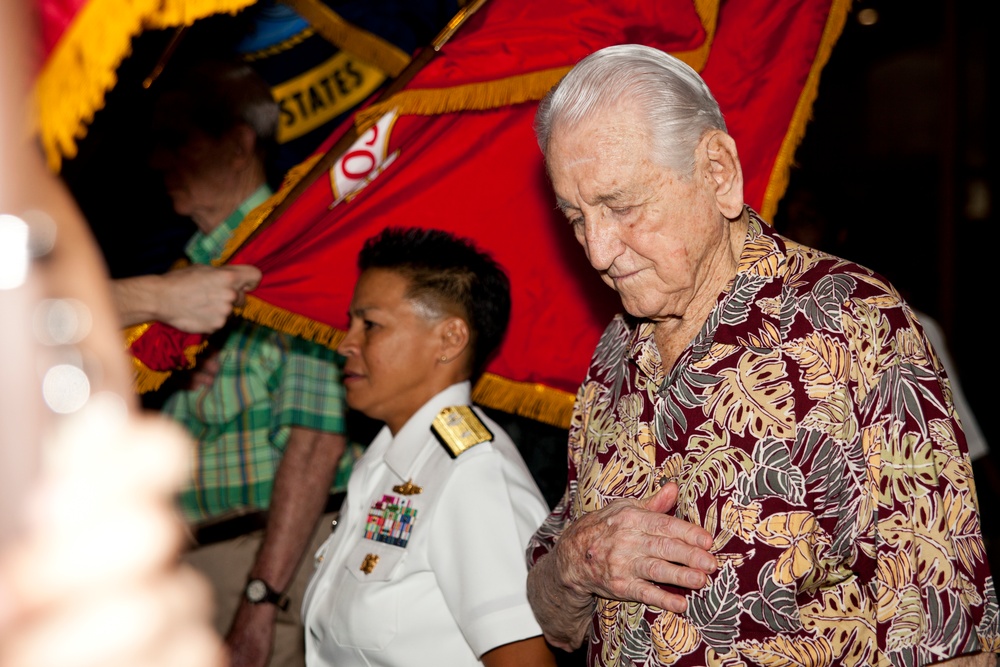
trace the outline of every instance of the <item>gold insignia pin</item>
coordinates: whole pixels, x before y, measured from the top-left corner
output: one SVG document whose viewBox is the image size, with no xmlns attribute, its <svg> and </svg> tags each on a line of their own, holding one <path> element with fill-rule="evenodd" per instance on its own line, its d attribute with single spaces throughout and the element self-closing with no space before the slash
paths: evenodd
<svg viewBox="0 0 1000 667">
<path fill-rule="evenodd" d="M 362 563 L 360 568 L 366 575 L 372 572 L 379 561 L 380 557 L 376 554 L 367 554 Z"/>
<path fill-rule="evenodd" d="M 431 427 L 435 435 L 453 458 L 476 445 L 493 440 L 493 435 L 469 406 L 454 406 L 443 409 L 435 418 Z"/>
<path fill-rule="evenodd" d="M 422 487 L 414 484 L 411 479 L 402 484 L 399 484 L 392 487 L 394 492 L 407 496 L 420 494 L 422 491 Z"/>
</svg>

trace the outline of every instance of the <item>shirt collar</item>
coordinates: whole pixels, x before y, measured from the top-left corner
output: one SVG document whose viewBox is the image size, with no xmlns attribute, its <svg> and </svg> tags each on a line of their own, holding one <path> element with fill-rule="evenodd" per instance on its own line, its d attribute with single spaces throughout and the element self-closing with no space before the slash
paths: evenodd
<svg viewBox="0 0 1000 667">
<path fill-rule="evenodd" d="M 232 234 L 247 215 L 271 196 L 272 192 L 269 186 L 265 183 L 260 186 L 231 213 L 224 221 L 208 234 L 199 231 L 190 239 L 185 248 L 185 253 L 193 263 L 208 264 L 220 256 Z"/>
<path fill-rule="evenodd" d="M 434 419 L 442 409 L 452 406 L 471 405 L 471 382 L 465 381 L 450 386 L 433 397 L 416 412 L 397 433 L 385 455 L 385 461 L 389 468 L 402 480 L 409 479 L 414 472 L 413 468 L 431 435 L 430 428 Z"/>
</svg>

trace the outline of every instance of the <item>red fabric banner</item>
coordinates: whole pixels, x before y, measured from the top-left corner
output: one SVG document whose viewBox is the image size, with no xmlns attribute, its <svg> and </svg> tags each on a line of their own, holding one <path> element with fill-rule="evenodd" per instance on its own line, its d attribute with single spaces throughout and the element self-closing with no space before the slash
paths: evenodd
<svg viewBox="0 0 1000 667">
<path fill-rule="evenodd" d="M 419 100 L 408 115 L 390 116 L 366 132 L 327 177 L 315 182 L 279 220 L 229 257 L 229 262 L 256 264 L 265 276 L 254 295 L 262 305 L 244 316 L 282 329 L 282 316 L 267 312 L 269 308 L 342 330 L 356 277 L 355 260 L 363 241 L 387 226 L 419 226 L 445 229 L 473 239 L 509 270 L 513 289 L 513 315 L 508 337 L 487 372 L 502 379 L 531 384 L 510 389 L 525 394 L 553 389 L 571 395 L 583 377 L 596 341 L 621 302 L 590 268 L 556 208 L 531 127 L 537 101 L 484 110 L 443 113 L 422 110 Z M 425 96 L 427 107 L 434 107 L 434 93 L 566 68 L 594 50 L 616 43 L 641 42 L 673 53 L 696 50 L 707 39 L 702 20 L 689 0 L 659 3 L 564 0 L 543 3 L 491 0 L 400 95 Z M 809 112 L 801 108 L 820 47 L 830 36 L 831 0 L 742 0 L 723 3 L 703 74 L 717 96 L 740 151 L 750 205 L 760 209 L 791 131 L 800 133 Z M 535 407 L 513 411 L 561 424 L 568 413 L 548 417 Z M 523 395 L 516 400 L 493 403 L 503 409 L 533 400 Z M 468 108 L 482 108 L 482 100 L 470 100 Z"/>
<path fill-rule="evenodd" d="M 57 43 L 83 6 L 87 3 L 87 0 L 40 0 L 37 5 L 39 14 L 42 54 L 47 58 Z"/>
</svg>

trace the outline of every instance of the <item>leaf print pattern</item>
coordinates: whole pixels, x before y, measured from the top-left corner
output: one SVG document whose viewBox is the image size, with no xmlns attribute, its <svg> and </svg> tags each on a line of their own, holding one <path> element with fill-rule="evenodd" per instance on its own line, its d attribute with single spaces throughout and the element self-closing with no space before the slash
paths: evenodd
<svg viewBox="0 0 1000 667">
<path fill-rule="evenodd" d="M 713 418 L 720 426 L 741 436 L 749 429 L 752 435 L 759 438 L 770 435 L 779 438 L 792 437 L 792 388 L 786 377 L 786 366 L 777 353 L 762 355 L 747 350 L 741 357 L 734 368 L 723 370 L 721 374 L 723 379 L 705 405 L 705 415 Z"/>
<path fill-rule="evenodd" d="M 748 498 L 755 499 L 773 496 L 783 498 L 791 505 L 801 505 L 805 494 L 805 480 L 801 470 L 791 463 L 790 453 L 784 441 L 770 438 L 759 441 L 753 450 L 754 472 L 752 479 L 748 476 L 743 495 Z"/>
<path fill-rule="evenodd" d="M 841 332 L 841 309 L 842 305 L 853 291 L 856 282 L 851 276 L 844 274 L 829 274 L 820 278 L 810 292 L 802 297 L 799 302 L 799 308 L 812 325 L 817 329 L 837 332 Z"/>
<path fill-rule="evenodd" d="M 692 623 L 682 616 L 671 613 L 664 613 L 650 628 L 653 651 L 659 665 L 673 665 L 680 657 L 693 651 L 698 645 L 701 638 L 698 631 Z"/>
<path fill-rule="evenodd" d="M 687 614 L 693 626 L 697 628 L 704 642 L 716 650 L 728 651 L 739 631 L 739 616 L 740 609 L 735 570 L 731 563 L 726 563 L 712 578 L 711 584 L 707 588 L 698 591 L 689 596 Z"/>
<path fill-rule="evenodd" d="M 774 580 L 782 584 L 792 584 L 812 574 L 818 563 L 823 547 L 830 544 L 830 537 L 820 526 L 811 512 L 794 511 L 785 513 L 775 513 L 762 520 L 755 534 L 760 541 L 783 550 L 775 562 Z"/>
<path fill-rule="evenodd" d="M 655 341 L 655 323 L 619 316 L 606 330 L 578 396 L 570 428 L 567 494 L 531 541 L 529 564 L 550 553 L 568 524 L 621 498 L 645 498 L 666 478 L 680 487 L 675 516 L 703 527 L 713 536 L 712 551 L 721 565 L 704 590 L 686 592 L 689 611 L 680 616 L 634 602 L 597 599 L 589 638 L 588 665 L 707 667 L 922 665 L 979 648 L 1000 649 L 1000 611 L 982 540 L 971 468 L 946 379 L 911 310 L 882 278 L 852 263 L 784 241 L 753 214 L 738 273 L 674 368 L 664 369 Z"/>
<path fill-rule="evenodd" d="M 758 590 L 749 593 L 742 598 L 742 606 L 753 619 L 776 633 L 794 631 L 802 626 L 794 592 L 790 587 L 779 584 L 774 578 L 774 563 L 767 563 L 757 576 Z"/>
<path fill-rule="evenodd" d="M 833 651 L 828 641 L 823 638 L 789 638 L 781 634 L 767 641 L 750 640 L 736 644 L 737 650 L 753 664 L 765 667 L 828 667 L 833 664 Z"/>
<path fill-rule="evenodd" d="M 816 331 L 808 336 L 795 342 L 787 348 L 787 353 L 799 363 L 802 379 L 807 395 L 814 400 L 822 400 L 844 385 L 849 381 L 851 371 L 850 352 L 845 346 L 836 342 L 831 336 Z"/>
<path fill-rule="evenodd" d="M 802 611 L 802 621 L 804 626 L 827 639 L 839 663 L 848 667 L 863 667 L 873 663 L 876 650 L 876 625 L 874 609 L 865 589 L 861 586 L 855 577 L 834 588 L 823 590 L 819 599 L 805 606 Z"/>
</svg>

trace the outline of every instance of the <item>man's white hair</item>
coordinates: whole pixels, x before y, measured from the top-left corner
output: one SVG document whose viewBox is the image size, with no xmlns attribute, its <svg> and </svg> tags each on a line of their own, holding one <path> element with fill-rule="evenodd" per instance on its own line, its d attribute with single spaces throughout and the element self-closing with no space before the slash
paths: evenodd
<svg viewBox="0 0 1000 667">
<path fill-rule="evenodd" d="M 693 173 L 695 148 L 705 132 L 714 129 L 726 131 L 726 126 L 717 102 L 701 77 L 684 62 L 655 48 L 634 44 L 610 46 L 591 54 L 579 62 L 541 101 L 535 120 L 535 132 L 541 150 L 545 155 L 553 131 L 557 126 L 563 130 L 571 128 L 599 112 L 615 109 L 633 109 L 646 122 L 654 161 L 686 175 Z"/>
</svg>

